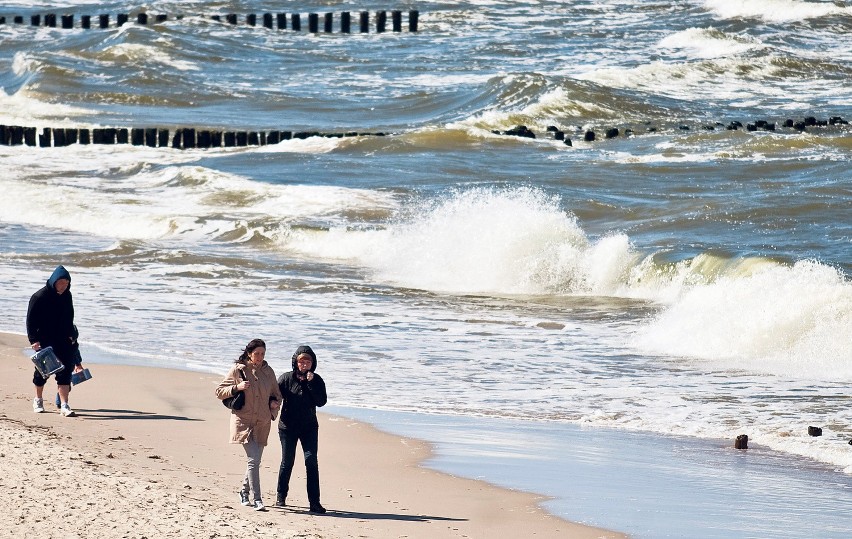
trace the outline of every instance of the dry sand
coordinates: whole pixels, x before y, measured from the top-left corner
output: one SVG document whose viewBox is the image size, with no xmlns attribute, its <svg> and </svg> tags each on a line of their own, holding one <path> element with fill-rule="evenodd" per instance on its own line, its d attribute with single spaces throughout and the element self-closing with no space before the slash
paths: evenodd
<svg viewBox="0 0 852 539">
<path fill-rule="evenodd" d="M 319 538 L 522 538 L 619 538 L 625 535 L 571 523 L 546 513 L 537 504 L 541 497 L 432 471 L 418 465 L 431 454 L 428 444 L 376 431 L 370 425 L 321 414 L 319 454 L 323 503 L 329 511 L 324 515 L 308 514 L 300 449 L 292 478 L 287 508 L 256 512 L 239 504 L 236 492 L 245 469 L 245 454 L 240 446 L 227 444 L 228 412 L 213 395 L 220 376 L 176 370 L 94 364 L 88 364 L 94 378 L 73 389 L 69 402 L 79 417 L 63 418 L 53 404 L 56 385 L 52 378 L 45 388 L 45 414 L 32 413 L 32 364 L 22 351 L 29 346 L 24 336 L 0 333 L 0 359 L 6 368 L 0 380 L 0 491 L 1 537 L 28 538 L 220 537 Z M 281 450 L 274 427 L 263 457 L 261 481 L 265 503 L 273 503 Z"/>
</svg>

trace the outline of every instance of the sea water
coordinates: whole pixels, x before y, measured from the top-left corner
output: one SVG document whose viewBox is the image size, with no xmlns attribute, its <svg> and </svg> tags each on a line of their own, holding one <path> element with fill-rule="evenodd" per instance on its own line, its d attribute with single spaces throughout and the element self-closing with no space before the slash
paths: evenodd
<svg viewBox="0 0 852 539">
<path fill-rule="evenodd" d="M 673 437 L 701 447 L 728 447 L 740 433 L 750 438 L 751 471 L 773 485 L 771 475 L 817 466 L 841 491 L 808 517 L 828 521 L 848 511 L 848 479 L 852 473 L 850 386 L 852 379 L 852 134 L 847 123 L 787 129 L 786 120 L 852 118 L 851 8 L 840 3 L 787 0 L 654 2 L 428 2 L 415 5 L 287 4 L 287 13 L 335 12 L 335 32 L 310 33 L 217 22 L 210 16 L 285 11 L 265 2 L 151 2 L 146 10 L 171 15 L 164 24 L 128 25 L 92 30 L 31 27 L 29 15 L 127 13 L 125 4 L 11 2 L 0 8 L 0 124 L 39 127 L 135 127 L 385 133 L 384 137 L 309 138 L 260 147 L 183 150 L 137 146 L 0 147 L 0 330 L 23 333 L 27 300 L 59 263 L 70 269 L 83 359 L 223 372 L 252 337 L 264 337 L 273 369 L 287 370 L 296 345 L 313 345 L 334 406 L 423 417 L 422 438 L 436 417 L 511 433 L 517 424 L 559 437 L 573 429 L 649 437 L 664 446 Z M 419 32 L 339 33 L 340 11 L 419 9 Z M 684 536 L 638 517 L 609 520 L 568 511 L 555 500 L 554 512 L 648 537 Z M 579 494 L 568 482 L 555 492 L 542 482 L 513 485 L 571 501 Z M 709 529 L 728 517 L 703 511 L 686 530 Z M 792 500 L 789 489 L 758 489 L 767 505 Z M 587 506 L 630 507 L 625 498 L 613 493 Z M 508 437 L 498 437 L 512 455 L 536 450 Z M 535 140 L 498 134 L 518 125 L 532 129 Z M 551 125 L 573 141 L 570 147 L 547 132 Z M 550 467 L 569 470 L 572 457 L 564 456 Z M 482 478 L 498 482 L 496 462 Z M 807 436 L 809 425 L 823 428 L 822 437 Z M 761 120 L 776 130 L 744 128 Z M 842 535 L 827 527 L 821 537 Z"/>
</svg>

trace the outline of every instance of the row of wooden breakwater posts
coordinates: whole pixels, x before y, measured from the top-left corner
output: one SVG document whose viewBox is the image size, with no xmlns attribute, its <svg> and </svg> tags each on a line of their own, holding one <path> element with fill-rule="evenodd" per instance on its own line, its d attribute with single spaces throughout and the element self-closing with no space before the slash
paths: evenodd
<svg viewBox="0 0 852 539">
<path fill-rule="evenodd" d="M 179 128 L 173 131 L 160 128 L 98 128 L 90 129 L 44 127 L 39 134 L 38 128 L 0 125 L 0 145 L 10 146 L 19 145 L 46 147 L 60 147 L 75 144 L 99 144 L 104 145 L 127 144 L 152 147 L 170 147 L 179 149 L 260 146 L 275 144 L 287 140 L 314 137 L 337 138 L 361 136 L 386 136 L 383 132 L 368 133 L 364 132 L 327 133 L 303 131 L 223 131 L 197 130 L 193 128 Z"/>
<path fill-rule="evenodd" d="M 276 28 L 280 30 L 291 29 L 295 31 L 302 31 L 302 18 L 300 13 L 290 13 L 288 27 L 288 13 L 264 13 L 262 14 L 247 14 L 242 20 L 246 25 L 254 27 L 261 26 L 270 29 Z M 41 26 L 55 28 L 71 29 L 75 27 L 75 18 L 73 14 L 58 15 L 52 13 L 43 15 L 39 14 L 29 15 L 30 26 Z M 111 20 L 109 13 L 95 16 L 85 15 L 80 16 L 80 28 L 86 29 L 97 28 L 110 28 Z M 169 16 L 165 14 L 150 15 L 144 12 L 136 14 L 135 23 L 139 25 L 163 23 L 169 20 Z M 387 32 L 388 12 L 384 10 L 374 12 L 375 33 Z M 339 14 L 339 33 L 352 33 L 353 14 L 345 11 Z M 403 13 L 400 9 L 390 11 L 391 28 L 393 32 L 403 32 Z M 358 29 L 360 33 L 370 33 L 370 11 L 357 12 L 358 20 Z M 408 32 L 418 32 L 419 10 L 409 10 L 407 16 Z M 308 32 L 315 33 L 320 32 L 320 13 L 308 13 Z M 224 22 L 231 25 L 238 25 L 241 21 L 240 16 L 236 14 L 208 16 L 212 20 Z M 323 33 L 333 33 L 334 13 L 323 13 L 322 18 Z M 115 28 L 130 23 L 130 14 L 118 13 L 115 20 Z M 25 17 L 18 15 L 8 19 L 12 24 L 25 24 Z M 0 26 L 7 23 L 7 16 L 0 16 Z M 171 17 L 175 20 L 183 19 L 183 14 Z"/>
<path fill-rule="evenodd" d="M 734 449 L 748 449 L 748 443 L 749 439 L 747 435 L 741 434 L 736 437 L 734 441 Z M 807 430 L 808 436 L 815 437 L 819 437 L 823 435 L 823 431 L 821 427 L 812 426 L 808 426 Z M 851 438 L 847 444 L 852 445 L 852 439 Z"/>
<path fill-rule="evenodd" d="M 812 128 L 824 128 L 832 126 L 845 126 L 850 125 L 848 121 L 839 116 L 833 116 L 825 120 L 820 120 L 813 116 L 809 116 L 799 120 L 787 119 L 782 122 L 771 122 L 764 120 L 758 120 L 744 124 L 738 121 L 733 121 L 726 124 L 720 122 L 699 126 L 702 131 L 714 131 L 721 128 L 730 131 L 744 130 L 749 131 L 776 131 L 788 129 L 798 132 L 804 132 Z M 525 125 L 518 125 L 505 131 L 492 130 L 493 134 L 536 139 L 537 135 Z M 552 133 L 552 139 L 563 141 L 565 145 L 572 146 L 572 138 L 563 130 L 556 126 L 548 126 L 546 130 L 548 134 Z M 608 128 L 603 131 L 604 139 L 610 139 L 622 136 L 633 136 L 637 133 L 631 127 L 622 131 L 618 128 Z M 600 134 L 590 129 L 584 131 L 578 127 L 576 134 L 586 142 L 591 142 L 600 138 Z M 676 128 L 681 131 L 692 131 L 692 126 L 681 124 Z M 658 132 L 658 127 L 650 126 L 643 131 L 648 134 Z"/>
</svg>

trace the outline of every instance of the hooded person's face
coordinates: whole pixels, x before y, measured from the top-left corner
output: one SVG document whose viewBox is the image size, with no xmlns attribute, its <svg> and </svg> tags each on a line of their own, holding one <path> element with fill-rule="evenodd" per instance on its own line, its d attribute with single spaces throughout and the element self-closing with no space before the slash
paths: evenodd
<svg viewBox="0 0 852 539">
<path fill-rule="evenodd" d="M 313 361 L 310 355 L 306 354 L 302 354 L 297 357 L 296 364 L 298 369 L 301 374 L 307 373 L 311 368 L 313 364 Z"/>
<path fill-rule="evenodd" d="M 69 279 L 59 279 L 55 282 L 54 287 L 56 292 L 61 295 L 67 290 L 70 283 Z"/>
</svg>

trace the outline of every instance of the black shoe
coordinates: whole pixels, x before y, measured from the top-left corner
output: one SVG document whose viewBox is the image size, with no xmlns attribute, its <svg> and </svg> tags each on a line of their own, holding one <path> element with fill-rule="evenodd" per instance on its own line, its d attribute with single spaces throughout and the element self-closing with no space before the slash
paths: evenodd
<svg viewBox="0 0 852 539">
<path fill-rule="evenodd" d="M 274 507 L 285 507 L 286 505 L 286 499 L 282 497 L 278 497 L 276 500 Z"/>
<path fill-rule="evenodd" d="M 318 502 L 314 503 L 311 503 L 309 509 L 310 513 L 324 514 L 326 513 L 326 509 Z"/>
</svg>

